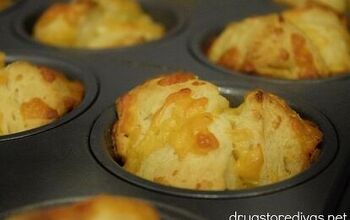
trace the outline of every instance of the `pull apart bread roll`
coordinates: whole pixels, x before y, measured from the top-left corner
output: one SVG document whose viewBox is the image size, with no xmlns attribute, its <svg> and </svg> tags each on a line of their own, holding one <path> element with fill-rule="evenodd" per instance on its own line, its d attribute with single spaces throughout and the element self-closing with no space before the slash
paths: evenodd
<svg viewBox="0 0 350 220">
<path fill-rule="evenodd" d="M 274 14 L 249 18 L 239 22 L 234 22 L 228 25 L 225 29 L 214 41 L 208 51 L 208 56 L 211 61 L 230 69 L 263 76 L 287 79 L 311 79 L 327 77 L 344 73 L 350 70 L 350 36 L 347 30 L 345 19 L 331 10 L 320 7 L 308 7 L 289 10 L 281 14 Z"/>
<path fill-rule="evenodd" d="M 66 113 L 70 111 L 80 103 L 83 97 L 84 89 L 80 82 L 72 81 L 68 80 L 63 74 L 46 67 L 36 66 L 28 62 L 20 61 L 5 65 L 3 58 L 0 67 L 0 135 L 5 135 L 27 130 L 48 124 Z"/>
<path fill-rule="evenodd" d="M 339 13 L 345 13 L 346 9 L 347 11 L 348 4 L 348 0 L 274 0 L 279 3 L 283 3 L 291 6 L 298 7 L 313 5 L 319 5 L 329 7 L 329 8 L 334 10 Z"/>
<path fill-rule="evenodd" d="M 134 0 L 74 0 L 69 3 L 57 3 L 48 8 L 39 19 L 35 25 L 34 30 L 34 38 L 41 42 L 56 46 L 67 47 L 92 48 L 100 48 L 128 46 L 158 39 L 164 35 L 164 27 L 156 22 L 142 10 L 139 4 Z"/>
<path fill-rule="evenodd" d="M 147 220 L 161 220 L 156 210 L 150 205 L 142 201 L 132 199 L 128 198 L 107 196 L 102 195 L 72 205 L 44 210 L 33 211 L 31 212 L 15 215 L 8 218 L 5 220 Z"/>
<path fill-rule="evenodd" d="M 219 190 L 245 188 L 273 183 L 293 176 L 307 168 L 310 164 L 312 155 L 316 152 L 316 147 L 322 138 L 322 134 L 315 125 L 302 119 L 280 98 L 269 93 L 258 90 L 249 92 L 243 104 L 237 108 L 230 108 L 228 100 L 219 94 L 218 87 L 208 82 L 198 79 L 194 74 L 183 72 L 178 72 L 150 80 L 132 90 L 117 100 L 116 105 L 119 120 L 114 124 L 113 135 L 115 146 L 115 153 L 124 163 L 124 168 L 128 171 L 146 179 L 162 184 L 183 188 L 206 190 Z"/>
</svg>

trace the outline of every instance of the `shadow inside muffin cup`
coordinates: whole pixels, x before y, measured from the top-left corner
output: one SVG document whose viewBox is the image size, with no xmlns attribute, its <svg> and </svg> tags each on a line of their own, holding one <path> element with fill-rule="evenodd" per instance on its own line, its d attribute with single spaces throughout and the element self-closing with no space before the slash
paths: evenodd
<svg viewBox="0 0 350 220">
<path fill-rule="evenodd" d="M 8 211 L 0 214 L 0 220 L 4 220 L 9 217 L 13 215 L 22 214 L 29 212 L 41 210 L 52 209 L 66 206 L 73 205 L 79 202 L 92 198 L 90 195 L 85 197 L 78 197 L 61 199 L 45 201 L 46 202 L 37 203 L 29 205 Z M 160 216 L 162 220 L 204 220 L 203 218 L 195 214 L 183 209 L 163 203 L 136 198 L 130 197 L 125 198 L 131 198 L 146 202 L 151 205 L 156 209 Z"/>
<path fill-rule="evenodd" d="M 272 193 L 294 187 L 307 181 L 313 178 L 326 168 L 331 162 L 336 155 L 338 146 L 336 133 L 332 125 L 324 115 L 316 110 L 300 102 L 296 103 L 290 101 L 287 95 L 279 96 L 284 98 L 293 109 L 299 113 L 302 118 L 312 121 L 317 124 L 320 129 L 323 133 L 323 140 L 318 146 L 320 153 L 318 159 L 306 170 L 286 180 L 269 185 L 246 189 L 215 191 L 194 190 L 178 188 L 159 184 L 139 177 L 123 169 L 121 160 L 115 156 L 113 152 L 112 133 L 113 125 L 117 119 L 116 113 L 114 107 L 107 108 L 98 118 L 93 126 L 90 136 L 90 145 L 92 152 L 99 163 L 111 173 L 116 176 L 128 182 L 147 189 L 159 192 L 178 196 L 194 198 L 219 199 L 228 198 L 240 198 L 256 196 Z M 227 86 L 223 83 L 219 88 L 222 95 L 229 100 L 231 108 L 238 106 L 243 102 L 245 94 L 248 92 L 247 88 Z"/>
<path fill-rule="evenodd" d="M 33 32 L 35 24 L 40 17 L 49 6 L 25 13 L 15 20 L 13 26 L 15 31 L 17 35 L 31 43 L 38 46 L 51 48 L 56 49 L 79 51 L 90 51 L 88 52 L 99 51 L 122 50 L 145 45 L 151 45 L 158 42 L 168 38 L 176 34 L 182 27 L 185 21 L 185 16 L 182 10 L 176 6 L 171 4 L 167 4 L 160 2 L 156 4 L 151 2 L 145 1 L 140 2 L 140 3 L 143 10 L 148 14 L 157 22 L 164 26 L 165 30 L 165 35 L 160 39 L 129 46 L 118 47 L 94 48 L 86 48 L 64 47 L 57 46 L 44 43 L 37 40 L 33 38 Z"/>
<path fill-rule="evenodd" d="M 49 130 L 59 126 L 73 119 L 82 113 L 91 105 L 97 94 L 98 88 L 96 79 L 93 74 L 71 64 L 67 61 L 42 54 L 38 53 L 26 52 L 6 52 L 6 64 L 8 64 L 17 61 L 27 61 L 35 65 L 40 66 L 48 67 L 59 71 L 65 75 L 69 80 L 77 80 L 81 82 L 84 88 L 84 94 L 83 98 L 81 102 L 78 106 L 71 110 L 52 122 L 46 125 L 36 128 L 25 131 L 20 132 L 7 135 L 0 136 L 0 142 L 5 141 L 12 140 L 29 136 Z"/>
<path fill-rule="evenodd" d="M 273 77 L 266 76 L 262 76 L 257 74 L 244 72 L 239 71 L 230 69 L 215 63 L 210 60 L 207 56 L 210 47 L 214 41 L 224 30 L 226 26 L 229 22 L 217 25 L 216 27 L 212 27 L 205 30 L 198 31 L 192 37 L 189 43 L 189 49 L 192 55 L 197 60 L 207 66 L 222 73 L 242 77 L 249 79 L 255 79 L 264 82 L 269 82 L 283 84 L 289 83 L 310 84 L 326 83 L 331 81 L 342 80 L 350 77 L 350 73 L 344 73 L 333 76 L 323 78 L 311 79 L 299 79 L 295 80 L 291 79 L 285 79 Z"/>
</svg>

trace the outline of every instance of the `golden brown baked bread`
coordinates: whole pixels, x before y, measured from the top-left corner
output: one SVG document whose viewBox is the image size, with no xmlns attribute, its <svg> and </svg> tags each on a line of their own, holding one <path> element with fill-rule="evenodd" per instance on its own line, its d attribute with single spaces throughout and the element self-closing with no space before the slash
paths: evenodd
<svg viewBox="0 0 350 220">
<path fill-rule="evenodd" d="M 221 113 L 230 106 L 228 101 L 220 95 L 216 87 L 209 83 L 199 80 L 190 73 L 179 73 L 154 79 L 132 90 L 118 100 L 117 105 L 118 116 L 119 120 L 115 126 L 116 153 L 125 160 L 124 168 L 133 173 L 150 180 L 160 183 L 179 187 L 205 189 L 225 189 L 225 173 L 230 160 L 231 145 L 230 136 L 225 130 L 229 130 L 230 125 L 228 121 L 221 117 Z"/>
<path fill-rule="evenodd" d="M 230 23 L 220 35 L 213 42 L 208 51 L 208 57 L 213 62 L 233 70 L 265 76 L 287 79 L 310 79 L 326 77 L 344 73 L 350 70 L 350 36 L 347 30 L 345 19 L 331 10 L 321 7 L 314 6 L 289 10 L 282 13 L 248 18 L 242 21 Z"/>
<path fill-rule="evenodd" d="M 234 168 L 239 178 L 239 184 L 243 186 L 258 185 L 265 185 L 286 179 L 299 173 L 307 168 L 310 164 L 314 154 L 318 153 L 316 147 L 322 138 L 322 134 L 315 124 L 309 121 L 303 119 L 293 110 L 288 105 L 284 100 L 272 94 L 260 90 L 252 91 L 247 94 L 243 103 L 236 109 L 231 108 L 225 113 L 226 117 L 231 123 L 232 127 L 233 155 L 235 159 Z"/>
<path fill-rule="evenodd" d="M 142 201 L 128 198 L 111 196 L 100 195 L 85 201 L 79 202 L 69 206 L 65 206 L 51 209 L 34 211 L 26 213 L 10 216 L 5 220 L 147 220 L 160 220 L 159 214 L 157 212 L 152 206 Z"/>
<path fill-rule="evenodd" d="M 328 7 L 340 13 L 344 13 L 347 9 L 348 5 L 348 0 L 274 0 L 277 2 L 286 4 L 292 6 L 297 7 L 313 5 L 319 5 Z"/>
<path fill-rule="evenodd" d="M 13 2 L 13 0 L 0 0 L 0 11 L 5 9 L 9 7 Z"/>
<path fill-rule="evenodd" d="M 124 163 L 123 167 L 128 171 L 146 179 L 162 184 L 184 188 L 206 190 L 219 190 L 243 188 L 273 183 L 293 176 L 307 168 L 310 163 L 310 159 L 322 137 L 321 133 L 315 125 L 300 118 L 282 99 L 269 93 L 258 90 L 249 92 L 242 105 L 237 108 L 230 108 L 228 100 L 219 94 L 218 87 L 208 82 L 198 79 L 195 75 L 185 72 L 177 72 L 147 81 L 143 84 L 133 89 L 117 100 L 116 105 L 118 120 L 114 125 L 113 136 L 115 147 L 115 153 Z"/>
<path fill-rule="evenodd" d="M 143 11 L 138 3 L 134 0 L 73 0 L 69 3 L 57 3 L 48 8 L 39 19 L 35 25 L 34 30 L 34 38 L 39 41 L 51 45 L 65 47 L 94 48 L 121 47 L 133 45 L 161 38 L 164 34 L 164 30 L 163 26 L 152 20 L 152 18 Z"/>
<path fill-rule="evenodd" d="M 17 61 L 5 66 L 4 61 L 4 55 L 0 55 L 0 135 L 5 135 L 27 130 L 48 124 L 49 123 L 70 111 L 80 103 L 83 97 L 84 90 L 82 84 L 79 82 L 69 80 L 61 73 L 49 68 L 40 66 L 36 66 L 27 62 L 21 61 Z"/>
</svg>

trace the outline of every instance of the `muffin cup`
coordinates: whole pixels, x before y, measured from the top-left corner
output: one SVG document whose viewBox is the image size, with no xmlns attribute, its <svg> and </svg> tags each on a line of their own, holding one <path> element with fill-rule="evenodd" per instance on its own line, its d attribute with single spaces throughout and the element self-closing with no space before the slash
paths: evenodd
<svg viewBox="0 0 350 220">
<path fill-rule="evenodd" d="M 132 48 L 136 48 L 151 47 L 160 42 L 165 41 L 177 34 L 183 27 L 185 23 L 186 18 L 184 12 L 174 4 L 170 5 L 165 3 L 152 1 L 153 0 L 145 0 L 140 2 L 141 5 L 145 12 L 149 14 L 156 22 L 158 22 L 164 26 L 166 30 L 166 35 L 159 39 L 135 45 L 120 47 L 92 48 L 85 48 L 63 47 L 56 46 L 43 43 L 36 40 L 32 37 L 33 30 L 35 23 L 39 18 L 40 16 L 50 5 L 41 6 L 40 8 L 33 8 L 20 15 L 18 19 L 14 20 L 12 25 L 14 31 L 17 36 L 31 44 L 42 48 L 64 50 L 64 51 L 83 52 L 99 52 L 118 51 L 129 50 Z"/>
<path fill-rule="evenodd" d="M 195 59 L 206 66 L 211 68 L 222 73 L 227 74 L 233 75 L 239 77 L 243 77 L 247 79 L 255 79 L 264 82 L 283 84 L 304 84 L 308 85 L 312 84 L 327 83 L 334 81 L 343 80 L 348 80 L 350 76 L 350 73 L 344 73 L 337 75 L 323 78 L 313 79 L 299 79 L 295 80 L 289 79 L 282 79 L 273 77 L 263 76 L 257 74 L 251 73 L 246 73 L 239 71 L 226 68 L 209 60 L 206 53 L 214 39 L 225 29 L 225 26 L 230 22 L 224 22 L 215 26 L 207 28 L 206 30 L 200 30 L 195 33 L 191 38 L 188 45 L 190 52 Z"/>
<path fill-rule="evenodd" d="M 69 112 L 63 115 L 56 120 L 46 125 L 40 126 L 40 127 L 12 134 L 0 136 L 0 142 L 5 141 L 12 140 L 29 136 L 49 130 L 68 122 L 83 113 L 92 103 L 97 95 L 98 89 L 97 81 L 93 74 L 77 66 L 72 64 L 68 61 L 49 56 L 45 54 L 41 53 L 28 52 L 20 51 L 7 51 L 6 54 L 6 63 L 10 63 L 16 61 L 27 61 L 33 64 L 52 68 L 61 71 L 69 79 L 78 80 L 83 83 L 84 89 L 84 96 L 82 102 L 75 108 Z"/>
<path fill-rule="evenodd" d="M 276 192 L 290 188 L 303 183 L 314 177 L 325 169 L 330 164 L 337 152 L 338 147 L 336 134 L 332 125 L 325 116 L 316 110 L 306 105 L 299 102 L 296 103 L 287 99 L 289 105 L 299 113 L 303 118 L 311 120 L 317 124 L 324 135 L 323 141 L 318 147 L 321 152 L 319 157 L 309 168 L 293 177 L 283 181 L 269 185 L 248 189 L 216 191 L 209 191 L 182 189 L 163 185 L 155 183 L 137 176 L 123 169 L 116 159 L 113 153 L 112 134 L 112 128 L 114 123 L 117 119 L 114 107 L 110 107 L 101 114 L 96 121 L 92 129 L 90 136 L 90 144 L 92 152 L 99 163 L 112 174 L 126 181 L 144 188 L 159 192 L 183 197 L 213 199 L 243 198 L 262 195 Z M 222 83 L 219 87 L 220 93 L 229 100 L 231 107 L 238 106 L 243 100 L 248 88 L 242 88 L 235 86 L 223 86 L 226 84 Z"/>
</svg>

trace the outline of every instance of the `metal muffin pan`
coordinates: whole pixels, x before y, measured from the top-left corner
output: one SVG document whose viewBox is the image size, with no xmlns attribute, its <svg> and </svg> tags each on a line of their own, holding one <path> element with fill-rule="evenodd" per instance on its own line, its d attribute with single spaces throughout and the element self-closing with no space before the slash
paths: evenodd
<svg viewBox="0 0 350 220">
<path fill-rule="evenodd" d="M 45 201 L 54 201 L 60 198 L 84 197 L 102 193 L 129 196 L 166 204 L 184 209 L 208 219 L 227 219 L 235 212 L 242 214 L 295 214 L 299 211 L 313 214 L 336 213 L 346 187 L 348 162 L 350 155 L 349 143 L 350 117 L 348 113 L 350 96 L 350 79 L 344 76 L 338 79 L 307 80 L 300 82 L 253 77 L 239 73 L 233 74 L 211 67 L 199 60 L 191 48 L 208 33 L 233 20 L 240 20 L 246 16 L 266 13 L 281 10 L 281 6 L 275 4 L 270 0 L 225 0 L 219 1 L 201 0 L 165 0 L 161 2 L 154 0 L 142 0 L 142 4 L 157 6 L 172 11 L 177 20 L 173 30 L 164 39 L 132 47 L 97 50 L 55 48 L 38 43 L 19 33 L 19 29 L 25 32 L 26 19 L 36 14 L 55 0 L 44 1 L 26 0 L 0 15 L 0 49 L 23 58 L 41 57 L 31 61 L 45 64 L 62 69 L 67 75 L 84 81 L 84 77 L 95 76 L 96 90 L 91 91 L 88 85 L 86 91 L 98 95 L 88 102 L 86 108 L 78 109 L 63 123 L 41 132 L 30 133 L 11 140 L 0 141 L 0 213 Z M 273 185 L 243 191 L 201 192 L 190 191 L 162 186 L 143 180 L 124 171 L 112 159 L 108 153 L 108 129 L 114 121 L 115 114 L 112 106 L 117 98 L 135 86 L 152 77 L 172 70 L 187 70 L 196 73 L 201 78 L 219 84 L 227 97 L 239 101 L 247 89 L 260 88 L 277 94 L 289 101 L 292 106 L 305 117 L 314 120 L 324 132 L 324 141 L 321 145 L 323 155 L 310 169 L 291 179 Z"/>
</svg>

